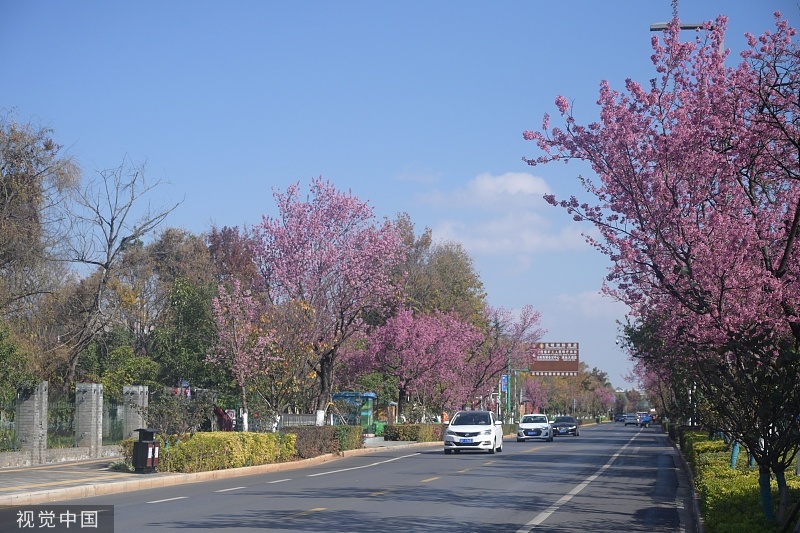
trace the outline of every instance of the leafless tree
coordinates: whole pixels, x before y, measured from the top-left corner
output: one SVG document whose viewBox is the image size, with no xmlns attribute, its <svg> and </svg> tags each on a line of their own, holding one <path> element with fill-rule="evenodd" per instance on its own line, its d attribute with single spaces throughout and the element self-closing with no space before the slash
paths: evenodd
<svg viewBox="0 0 800 533">
<path fill-rule="evenodd" d="M 76 305 L 72 310 L 75 319 L 69 330 L 62 333 L 61 340 L 70 348 L 64 383 L 68 385 L 74 381 L 77 364 L 81 353 L 101 332 L 116 325 L 117 306 L 109 304 L 117 298 L 109 298 L 110 285 L 117 275 L 126 248 L 139 242 L 159 225 L 181 202 L 154 207 L 143 200 L 161 181 L 148 183 L 145 177 L 145 164 L 135 164 L 126 156 L 118 167 L 99 172 L 76 197 L 67 219 L 70 223 L 69 234 L 71 238 L 65 242 L 64 256 L 70 261 L 90 270 L 84 280 L 84 290 L 81 298 L 75 300 Z"/>
</svg>

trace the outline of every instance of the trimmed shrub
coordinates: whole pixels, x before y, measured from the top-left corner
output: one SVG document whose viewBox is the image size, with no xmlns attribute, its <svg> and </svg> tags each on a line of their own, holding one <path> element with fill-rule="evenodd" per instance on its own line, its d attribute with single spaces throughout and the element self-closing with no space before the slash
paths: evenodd
<svg viewBox="0 0 800 533">
<path fill-rule="evenodd" d="M 294 443 L 295 435 L 289 434 L 221 432 L 197 433 L 188 438 L 173 440 L 167 439 L 167 445 L 163 447 L 159 463 L 159 470 L 186 473 L 226 469 L 288 461 L 295 457 Z"/>
<path fill-rule="evenodd" d="M 735 468 L 730 467 L 730 448 L 722 440 L 709 441 L 707 433 L 687 431 L 681 436 L 684 447 L 682 451 L 695 475 L 695 486 L 701 505 L 701 512 L 707 533 L 750 533 L 756 531 L 768 533 L 781 530 L 777 525 L 768 523 L 763 519 L 758 480 L 758 468 L 748 468 L 748 453 L 744 450 L 740 453 Z M 790 501 L 796 501 L 800 495 L 800 479 L 792 475 L 787 475 L 787 482 L 790 492 Z M 779 498 L 777 484 L 773 479 L 773 502 L 777 508 Z"/>
<path fill-rule="evenodd" d="M 442 440 L 445 426 L 441 424 L 395 424 L 384 427 L 384 439 L 390 441 L 405 441 L 432 442 Z"/>
<path fill-rule="evenodd" d="M 296 457 L 300 459 L 306 459 L 332 453 L 338 453 L 340 450 L 340 444 L 336 434 L 335 426 L 301 426 L 285 428 L 280 430 L 279 434 L 292 434 L 296 435 L 295 447 L 296 453 Z"/>
<path fill-rule="evenodd" d="M 338 425 L 333 427 L 335 429 L 334 433 L 339 444 L 339 451 L 358 449 L 363 448 L 363 428 L 359 426 Z"/>
</svg>

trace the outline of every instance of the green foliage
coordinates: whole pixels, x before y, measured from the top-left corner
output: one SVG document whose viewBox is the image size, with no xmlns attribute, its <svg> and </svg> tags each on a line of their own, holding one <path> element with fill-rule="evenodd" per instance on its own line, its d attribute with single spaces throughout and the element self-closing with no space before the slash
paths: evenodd
<svg viewBox="0 0 800 533">
<path fill-rule="evenodd" d="M 135 440 L 134 438 L 129 438 L 120 442 L 119 447 L 120 445 L 121 454 L 124 461 L 128 463 L 132 463 L 133 451 L 133 444 Z M 163 441 L 161 445 L 163 448 Z"/>
<path fill-rule="evenodd" d="M 114 360 L 114 352 L 120 348 L 133 346 L 136 341 L 128 328 L 117 327 L 107 331 L 102 332 L 95 341 L 90 344 L 81 354 L 78 365 L 83 380 L 87 382 L 100 382 L 102 377 L 107 371 L 112 370 L 118 362 Z"/>
<path fill-rule="evenodd" d="M 0 367 L 2 371 L 0 375 L 0 403 L 7 403 L 13 401 L 16 397 L 16 393 L 19 388 L 34 388 L 38 381 L 36 377 L 29 369 L 28 357 L 19 348 L 14 339 L 10 328 L 4 323 L 0 323 Z"/>
<path fill-rule="evenodd" d="M 122 396 L 123 386 L 128 385 L 146 385 L 153 389 L 159 389 L 157 380 L 159 364 L 146 357 L 136 356 L 130 346 L 121 346 L 111 352 L 109 368 L 104 372 L 101 379 L 104 389 L 104 396 L 111 401 L 121 403 L 123 400 Z"/>
<path fill-rule="evenodd" d="M 11 429 L 0 429 L 0 452 L 8 451 L 12 451 L 16 449 L 15 443 L 16 439 L 16 434 L 15 430 Z"/>
<path fill-rule="evenodd" d="M 295 435 L 275 433 L 206 432 L 172 440 L 168 439 L 162 449 L 158 470 L 187 473 L 253 466 L 288 461 L 295 457 Z"/>
<path fill-rule="evenodd" d="M 152 351 L 154 359 L 160 363 L 161 374 L 160 378 L 163 383 L 174 385 L 181 379 L 187 379 L 193 387 L 215 388 L 226 380 L 224 372 L 217 367 L 206 363 L 205 357 L 215 341 L 215 329 L 211 307 L 213 291 L 201 284 L 197 284 L 186 278 L 177 277 L 170 291 L 165 322 L 154 331 Z"/>
<path fill-rule="evenodd" d="M 335 426 L 302 426 L 281 429 L 279 433 L 292 434 L 296 435 L 296 445 L 295 443 L 296 454 L 299 459 L 306 459 L 332 453 L 338 453 L 340 450 L 340 442 L 337 436 Z"/>
<path fill-rule="evenodd" d="M 384 431 L 384 439 L 391 441 L 402 441 L 433 442 L 443 440 L 444 424 L 393 424 L 385 426 Z"/>
<path fill-rule="evenodd" d="M 348 450 L 359 449 L 363 447 L 363 429 L 359 426 L 339 425 L 334 427 L 334 431 L 336 438 L 339 443 L 339 450 L 344 451 Z"/>
<path fill-rule="evenodd" d="M 168 435 L 192 433 L 199 430 L 213 415 L 213 409 L 214 405 L 212 397 L 208 394 L 200 394 L 190 398 L 180 394 L 175 394 L 170 392 L 163 392 L 154 396 L 145 411 L 144 416 L 149 427 L 157 429 L 160 434 Z"/>
<path fill-rule="evenodd" d="M 730 468 L 730 450 L 722 440 L 709 441 L 707 433 L 687 432 L 683 436 L 683 452 L 695 475 L 695 487 L 701 503 L 701 512 L 707 533 L 749 533 L 756 531 L 768 533 L 780 531 L 780 527 L 765 521 L 761 506 L 758 479 L 758 469 L 748 467 L 747 453 L 744 451 L 739 455 L 736 468 Z M 787 478 L 790 494 L 790 501 L 796 501 L 800 496 L 800 479 L 793 476 Z M 773 481 L 772 486 L 774 503 L 779 501 L 777 484 Z"/>
</svg>

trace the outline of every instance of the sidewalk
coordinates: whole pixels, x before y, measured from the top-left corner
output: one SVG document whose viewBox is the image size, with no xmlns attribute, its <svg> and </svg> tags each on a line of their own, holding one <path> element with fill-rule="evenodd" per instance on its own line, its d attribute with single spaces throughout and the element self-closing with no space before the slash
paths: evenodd
<svg viewBox="0 0 800 533">
<path fill-rule="evenodd" d="M 164 473 L 159 472 L 146 474 L 113 471 L 108 468 L 118 458 L 108 458 L 24 467 L 0 468 L 0 506 L 34 505 L 59 501 L 82 498 L 217 479 L 222 479 L 268 472 L 288 470 L 335 460 L 344 457 L 375 452 L 388 447 L 402 447 L 432 445 L 440 443 L 420 443 L 405 441 L 384 441 L 382 437 L 365 439 L 365 448 L 299 461 L 190 474 Z"/>
</svg>

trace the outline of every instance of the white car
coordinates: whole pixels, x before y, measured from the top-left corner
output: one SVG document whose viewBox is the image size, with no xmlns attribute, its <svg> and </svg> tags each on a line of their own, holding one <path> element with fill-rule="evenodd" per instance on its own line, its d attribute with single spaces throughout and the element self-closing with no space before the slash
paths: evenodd
<svg viewBox="0 0 800 533">
<path fill-rule="evenodd" d="M 503 431 L 502 422 L 496 419 L 495 414 L 490 411 L 459 411 L 452 418 L 444 434 L 444 453 L 449 455 L 452 451 L 458 453 L 463 450 L 482 450 L 487 451 L 491 454 L 502 451 L 503 441 Z"/>
<path fill-rule="evenodd" d="M 543 414 L 528 414 L 523 416 L 518 425 L 517 437 L 517 441 L 521 442 L 533 439 L 540 439 L 549 442 L 553 442 L 553 430 L 547 416 Z"/>
</svg>

